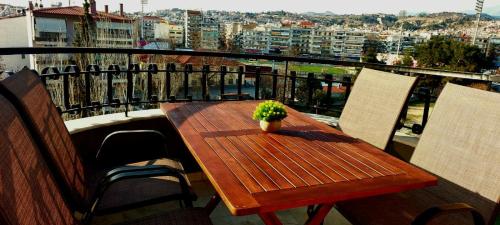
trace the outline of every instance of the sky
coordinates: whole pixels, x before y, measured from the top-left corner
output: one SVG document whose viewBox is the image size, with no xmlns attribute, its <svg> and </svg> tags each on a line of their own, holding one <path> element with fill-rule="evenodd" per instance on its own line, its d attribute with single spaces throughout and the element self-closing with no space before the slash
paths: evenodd
<svg viewBox="0 0 500 225">
<path fill-rule="evenodd" d="M 146 0 L 149 4 L 145 7 L 145 11 L 154 11 L 158 9 L 177 8 L 207 10 L 213 9 L 222 10 L 252 12 L 283 10 L 293 12 L 321 12 L 330 11 L 337 14 L 387 13 L 391 13 L 396 14 L 402 10 L 405 10 L 411 13 L 426 12 L 460 12 L 474 10 L 476 0 L 375 0 L 303 0 L 301 1 L 293 0 L 193 0 Z M 98 10 L 104 10 L 104 5 L 109 5 L 111 11 L 119 10 L 119 3 L 124 3 L 124 10 L 128 12 L 140 11 L 141 7 L 140 0 L 97 0 Z M 57 2 L 62 2 L 63 6 L 67 6 L 70 1 L 72 5 L 81 5 L 84 0 L 41 0 L 46 5 Z M 28 0 L 0 0 L 0 3 L 4 3 L 16 5 L 27 6 Z M 484 7 L 500 6 L 500 0 L 485 0 Z M 34 2 L 40 0 L 33 0 Z"/>
</svg>

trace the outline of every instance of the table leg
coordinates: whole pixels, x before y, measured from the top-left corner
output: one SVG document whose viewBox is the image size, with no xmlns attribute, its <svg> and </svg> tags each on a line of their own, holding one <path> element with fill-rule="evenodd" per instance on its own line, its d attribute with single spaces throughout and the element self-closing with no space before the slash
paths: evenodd
<svg viewBox="0 0 500 225">
<path fill-rule="evenodd" d="M 273 212 L 268 212 L 270 213 L 259 213 L 260 218 L 261 218 L 264 223 L 264 224 L 269 225 L 284 225 L 281 222 Z"/>
<path fill-rule="evenodd" d="M 333 203 L 329 204 L 321 204 L 317 206 L 314 210 L 313 209 L 310 215 L 309 214 L 309 218 L 306 222 L 306 225 L 318 225 L 322 224 L 325 218 L 331 209 L 334 205 Z"/>
<path fill-rule="evenodd" d="M 206 204 L 205 209 L 210 215 L 213 211 L 217 206 L 220 203 L 221 199 L 217 192 L 215 193 L 210 199 L 208 203 Z"/>
</svg>

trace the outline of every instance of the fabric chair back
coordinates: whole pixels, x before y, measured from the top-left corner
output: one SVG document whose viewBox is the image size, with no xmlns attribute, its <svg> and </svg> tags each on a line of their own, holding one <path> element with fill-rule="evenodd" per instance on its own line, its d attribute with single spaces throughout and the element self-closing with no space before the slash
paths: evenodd
<svg viewBox="0 0 500 225">
<path fill-rule="evenodd" d="M 43 159 L 34 142 L 21 117 L 7 99 L 0 95 L 0 189 L 0 224 L 11 225 L 30 225 L 34 224 L 45 225 L 74 225 L 79 224 L 72 215 L 72 213 L 65 201 L 55 181 L 50 172 L 49 168 Z"/>
<path fill-rule="evenodd" d="M 381 149 L 385 149 L 390 140 L 394 134 L 396 125 L 400 117 L 401 112 L 411 93 L 417 79 L 414 77 L 404 76 L 386 72 L 363 68 L 356 80 L 339 120 L 338 127 L 345 133 L 351 136 L 365 141 Z"/>
<path fill-rule="evenodd" d="M 465 196 L 457 192 L 454 198 L 462 200 L 479 209 L 487 219 L 492 220 L 493 211 L 500 198 L 500 94 L 475 89 L 448 83 L 440 94 L 427 124 L 411 159 L 412 163 L 437 175 L 444 179 L 460 186 L 472 193 Z M 478 203 L 480 198 L 487 198 L 492 204 Z"/>
<path fill-rule="evenodd" d="M 92 205 L 88 201 L 89 190 L 85 185 L 87 181 L 85 168 L 81 157 L 73 144 L 71 137 L 57 109 L 44 85 L 37 74 L 28 70 L 23 70 L 1 81 L 0 86 L 6 91 L 10 92 L 14 99 L 8 98 L 17 107 L 23 108 L 18 110 L 24 111 L 28 118 L 24 118 L 27 124 L 31 123 L 42 140 L 44 146 L 39 146 L 39 149 L 47 151 L 48 159 L 45 160 L 50 164 L 54 164 L 56 171 L 64 182 L 64 185 L 68 188 L 76 207 L 81 210 L 88 209 Z"/>
</svg>

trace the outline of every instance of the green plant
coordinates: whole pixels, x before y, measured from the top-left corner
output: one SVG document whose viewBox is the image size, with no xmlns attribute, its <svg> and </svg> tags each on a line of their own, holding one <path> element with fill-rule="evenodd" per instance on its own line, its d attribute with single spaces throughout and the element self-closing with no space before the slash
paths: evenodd
<svg viewBox="0 0 500 225">
<path fill-rule="evenodd" d="M 284 105 L 278 102 L 270 100 L 269 100 L 259 104 L 253 114 L 253 118 L 254 120 L 271 121 L 281 120 L 287 117 L 287 112 Z"/>
</svg>

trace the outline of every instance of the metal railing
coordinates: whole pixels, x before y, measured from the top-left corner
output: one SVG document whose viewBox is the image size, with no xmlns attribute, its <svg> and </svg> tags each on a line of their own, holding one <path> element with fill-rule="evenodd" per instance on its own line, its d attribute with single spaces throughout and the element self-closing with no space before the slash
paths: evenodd
<svg viewBox="0 0 500 225">
<path fill-rule="evenodd" d="M 163 102 L 188 101 L 241 100 L 251 95 L 243 92 L 244 76 L 251 76 L 254 81 L 253 90 L 254 88 L 253 99 L 274 99 L 299 109 L 318 113 L 331 112 L 341 112 L 346 99 L 348 98 L 353 81 L 351 75 L 343 76 L 342 80 L 337 80 L 330 74 L 320 74 L 308 73 L 307 76 L 301 76 L 295 71 L 289 71 L 289 63 L 310 63 L 337 66 L 353 67 L 359 69 L 363 67 L 395 72 L 420 75 L 436 75 L 433 73 L 447 73 L 454 74 L 458 72 L 395 66 L 318 58 L 302 57 L 214 52 L 128 49 L 90 48 L 0 48 L 0 55 L 59 54 L 123 54 L 127 55 L 126 69 L 116 64 L 110 65 L 105 69 L 95 64 L 87 65 L 83 70 L 75 65 L 66 65 L 62 71 L 55 67 L 48 67 L 41 70 L 39 74 L 45 84 L 51 80 L 62 80 L 62 103 L 59 107 L 61 113 L 83 113 L 83 116 L 89 116 L 86 112 L 98 110 L 107 107 L 116 108 L 124 106 L 124 110 L 127 115 L 131 107 L 142 105 L 152 105 Z M 160 70 L 158 64 L 148 64 L 142 67 L 137 62 L 133 62 L 134 55 L 181 55 L 238 59 L 247 59 L 270 60 L 274 62 L 281 62 L 285 67 L 281 74 L 276 68 L 270 72 L 264 72 L 257 66 L 254 71 L 245 71 L 245 66 L 238 66 L 236 70 L 231 71 L 225 66 L 220 64 L 218 70 L 209 65 L 203 65 L 200 69 L 196 69 L 190 64 L 183 65 L 182 69 L 174 63 L 168 63 Z M 424 103 L 423 115 L 421 124 L 406 125 L 415 133 L 420 133 L 425 125 L 429 115 L 430 103 L 435 96 L 432 96 L 429 88 L 420 88 L 413 94 L 422 99 Z M 93 100 L 91 96 L 92 76 L 105 76 L 106 84 L 106 99 L 102 102 Z M 83 80 L 83 101 L 70 103 L 70 78 L 79 78 Z M 126 96 L 124 101 L 114 97 L 113 88 L 113 81 L 120 75 L 125 75 L 126 83 Z M 146 74 L 146 82 L 145 99 L 134 95 L 134 77 L 140 74 Z M 190 92 L 189 78 L 195 74 L 201 74 L 200 78 L 201 98 L 193 98 Z M 211 98 L 208 83 L 208 74 L 219 74 L 218 99 Z M 160 98 L 153 89 L 153 77 L 164 74 L 164 98 Z M 172 92 L 172 75 L 182 73 L 181 97 Z M 326 92 L 321 101 L 314 102 L 315 82 L 319 82 L 327 86 Z M 226 92 L 225 78 L 231 74 L 236 75 L 236 93 L 231 93 Z M 339 84 L 346 89 L 342 98 L 332 99 L 332 84 Z M 304 102 L 297 101 L 298 82 L 307 88 L 301 91 Z M 262 87 L 262 82 L 266 77 L 271 80 L 270 87 Z M 479 74 L 467 73 L 462 74 L 472 80 Z M 405 119 L 408 106 L 402 112 Z M 270 93 L 264 93 L 263 89 L 270 90 Z M 281 79 L 281 87 L 277 84 Z M 405 126 L 401 123 L 400 128 Z"/>
</svg>

